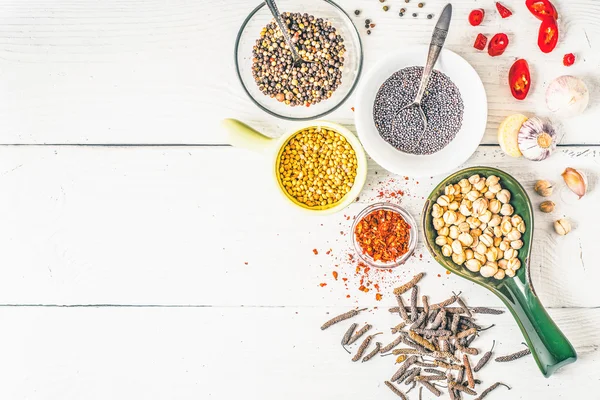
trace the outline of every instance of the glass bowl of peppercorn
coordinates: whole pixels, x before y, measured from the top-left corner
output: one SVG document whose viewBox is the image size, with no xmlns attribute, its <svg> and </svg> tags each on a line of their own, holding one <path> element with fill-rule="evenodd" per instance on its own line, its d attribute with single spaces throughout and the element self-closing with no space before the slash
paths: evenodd
<svg viewBox="0 0 600 400">
<path fill-rule="evenodd" d="M 386 269 L 393 268 L 405 263 L 416 247 L 418 235 L 416 220 L 405 209 L 398 205 L 386 202 L 372 204 L 365 208 L 356 216 L 352 228 L 352 238 L 355 250 L 361 260 L 372 267 Z"/>
<path fill-rule="evenodd" d="M 239 30 L 235 45 L 235 62 L 237 74 L 246 93 L 257 106 L 271 115 L 288 120 L 308 120 L 321 117 L 340 107 L 355 89 L 362 69 L 363 61 L 362 44 L 357 29 L 349 15 L 337 4 L 329 0 L 278 0 L 278 7 L 301 59 L 295 62 L 268 8 L 264 2 L 251 11 Z"/>
</svg>

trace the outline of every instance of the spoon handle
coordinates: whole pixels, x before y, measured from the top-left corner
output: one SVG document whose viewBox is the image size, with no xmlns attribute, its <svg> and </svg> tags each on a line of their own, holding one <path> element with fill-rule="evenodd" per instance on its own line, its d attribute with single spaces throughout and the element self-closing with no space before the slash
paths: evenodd
<svg viewBox="0 0 600 400">
<path fill-rule="evenodd" d="M 274 18 L 277 24 L 283 35 L 284 39 L 292 54 L 293 59 L 295 64 L 299 59 L 300 61 L 300 56 L 293 42 L 286 25 L 281 17 L 281 15 L 275 2 L 275 0 L 264 0 Z"/>
<path fill-rule="evenodd" d="M 432 35 L 427 60 L 421 80 L 419 89 L 416 96 L 415 103 L 420 104 L 430 78 L 431 73 L 436 63 L 445 42 L 448 32 L 452 15 L 452 6 L 449 2 L 444 8 L 437 22 Z"/>
</svg>

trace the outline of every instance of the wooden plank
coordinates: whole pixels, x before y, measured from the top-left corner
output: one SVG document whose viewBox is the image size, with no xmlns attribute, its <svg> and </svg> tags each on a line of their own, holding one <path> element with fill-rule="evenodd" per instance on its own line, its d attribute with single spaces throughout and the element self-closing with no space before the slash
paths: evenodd
<svg viewBox="0 0 600 400">
<path fill-rule="evenodd" d="M 175 304 L 248 306 L 321 305 L 395 305 L 389 291 L 417 271 L 428 272 L 422 289 L 438 301 L 462 289 L 472 305 L 501 305 L 484 289 L 445 273 L 431 258 L 420 243 L 409 263 L 391 273 L 371 271 L 363 284 L 372 281 L 369 294 L 358 291 L 362 274 L 355 274 L 356 262 L 350 262 L 347 254 L 354 254 L 348 234 L 353 218 L 366 204 L 384 200 L 402 203 L 417 219 L 425 197 L 442 177 L 410 178 L 392 176 L 371 162 L 367 184 L 358 202 L 336 215 L 312 218 L 286 205 L 276 192 L 267 161 L 259 155 L 228 147 L 106 147 L 0 146 L 0 180 L 3 189 L 0 198 L 0 249 L 0 304 Z M 539 295 L 548 307 L 581 307 L 600 306 L 596 285 L 600 277 L 597 266 L 597 229 L 600 217 L 593 207 L 599 200 L 600 153 L 596 148 L 563 148 L 545 162 L 537 163 L 506 157 L 497 147 L 481 147 L 466 165 L 494 165 L 515 175 L 528 191 L 536 206 L 542 199 L 531 190 L 536 179 L 548 179 L 555 182 L 557 211 L 549 216 L 536 211 L 535 241 L 531 272 Z M 590 193 L 580 201 L 572 199 L 559 176 L 566 166 L 584 169 L 590 177 Z M 558 237 L 552 230 L 552 221 L 566 214 L 575 228 L 567 237 Z M 384 296 L 381 302 L 375 301 L 375 282 Z M 390 193 L 404 192 L 403 196 L 392 198 Z M 340 273 L 337 282 L 332 276 L 333 271 Z"/>
<path fill-rule="evenodd" d="M 0 314 L 3 324 L 0 371 L 4 378 L 0 390 L 2 398 L 16 399 L 83 398 L 207 399 L 256 398 L 274 399 L 339 398 L 396 398 L 382 383 L 396 371 L 393 357 L 378 357 L 364 364 L 354 363 L 338 343 L 348 324 L 336 326 L 322 332 L 318 327 L 330 316 L 346 310 L 342 308 L 223 308 L 219 307 L 183 309 L 131 308 L 2 308 Z M 577 398 L 593 398 L 598 381 L 600 309 L 575 310 L 557 309 L 550 312 L 573 343 L 579 354 L 578 362 L 562 369 L 550 379 L 542 377 L 531 357 L 507 364 L 490 363 L 478 375 L 485 387 L 499 379 L 514 387 L 509 393 L 500 388 L 488 399 L 570 398 L 580 394 Z M 488 316 L 482 322 L 494 321 L 497 325 L 474 342 L 483 352 L 496 340 L 496 356 L 522 349 L 522 337 L 508 314 L 496 317 Z M 391 339 L 388 328 L 393 322 L 381 311 L 364 315 L 358 322 L 369 321 L 386 331 L 382 340 Z"/>
<path fill-rule="evenodd" d="M 236 78 L 232 54 L 236 34 L 245 17 L 258 1 L 231 0 L 224 4 L 207 1 L 105 1 L 92 4 L 82 0 L 43 2 L 32 0 L 12 0 L 0 4 L 0 71 L 0 119 L 3 123 L 1 143 L 224 143 L 224 138 L 217 133 L 219 120 L 228 117 L 240 118 L 275 136 L 295 125 L 272 118 L 253 105 L 243 92 Z M 469 10 L 483 5 L 473 0 L 454 0 L 454 21 L 446 47 L 464 56 L 479 72 L 488 93 L 489 123 L 483 143 L 496 143 L 496 129 L 501 120 L 514 112 L 548 115 L 543 97 L 549 80 L 566 73 L 584 77 L 595 94 L 598 88 L 596 72 L 600 66 L 600 20 L 594 16 L 600 13 L 600 3 L 593 0 L 555 1 L 560 11 L 561 37 L 557 50 L 548 55 L 541 53 L 536 45 L 538 22 L 521 4 L 509 4 L 515 13 L 510 19 L 501 20 L 489 2 L 484 24 L 474 29 L 466 22 Z M 400 6 L 414 10 L 416 5 L 392 4 L 389 13 L 382 12 L 380 3 L 345 0 L 339 2 L 349 13 L 359 6 L 363 11 L 360 17 L 354 17 L 363 38 L 366 72 L 387 53 L 407 44 L 427 44 L 435 19 L 426 20 L 426 13 L 436 13 L 441 3 L 429 2 L 417 18 L 397 16 Z M 579 118 L 564 121 L 565 144 L 600 143 L 600 137 L 589 133 L 591 127 L 600 125 L 599 102 L 593 102 L 589 111 Z M 507 71 L 516 57 L 527 57 L 532 68 L 533 90 L 524 102 L 511 98 L 506 82 Z M 472 48 L 477 32 L 492 34 L 500 31 L 508 33 L 511 43 L 504 56 L 493 58 Z M 354 100 L 350 101 L 326 118 L 352 126 Z M 576 52 L 579 61 L 571 68 L 562 67 L 561 57 L 567 52 Z M 378 25 L 368 37 L 362 24 L 364 18 L 371 18 Z"/>
</svg>

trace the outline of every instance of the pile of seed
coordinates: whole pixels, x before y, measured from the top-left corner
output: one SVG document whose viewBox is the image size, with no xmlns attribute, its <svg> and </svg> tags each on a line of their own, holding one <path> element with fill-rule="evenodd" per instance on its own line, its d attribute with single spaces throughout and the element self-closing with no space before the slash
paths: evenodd
<svg viewBox="0 0 600 400">
<path fill-rule="evenodd" d="M 312 127 L 301 131 L 294 135 L 285 145 L 280 156 L 278 171 L 280 182 L 289 195 L 308 207 L 327 207 L 335 205 L 351 190 L 357 173 L 357 157 L 352 147 L 346 140 L 344 136 L 332 130 Z"/>
<path fill-rule="evenodd" d="M 475 322 L 475 314 L 500 314 L 504 311 L 482 307 L 468 307 L 459 294 L 454 294 L 447 300 L 434 304 L 429 304 L 428 296 L 422 296 L 422 305 L 418 305 L 419 289 L 417 284 L 425 274 L 419 273 L 409 282 L 393 290 L 399 306 L 390 308 L 389 312 L 398 314 L 403 321 L 391 328 L 391 332 L 398 336 L 388 344 L 377 342 L 370 348 L 371 343 L 381 332 L 366 335 L 373 327 L 368 323 L 357 330 L 358 324 L 354 323 L 350 326 L 342 337 L 341 344 L 344 348 L 356 342 L 362 337 L 367 335 L 355 352 L 352 361 L 368 362 L 378 354 L 382 356 L 392 355 L 396 356 L 396 364 L 401 364 L 385 384 L 395 394 L 404 400 L 408 399 L 407 394 L 419 384 L 420 393 L 424 387 L 438 397 L 442 394 L 441 388 L 446 388 L 451 400 L 460 400 L 463 394 L 477 396 L 477 385 L 482 383 L 473 375 L 483 368 L 492 357 L 493 347 L 479 358 L 476 363 L 472 363 L 471 357 L 478 356 L 481 351 L 471 346 L 481 331 L 491 328 L 483 328 Z M 322 325 L 322 330 L 342 321 L 355 317 L 365 309 L 355 309 L 335 317 Z M 509 362 L 530 354 L 529 348 L 516 353 L 495 358 L 495 362 Z M 501 386 L 509 387 L 499 381 L 481 392 L 475 400 L 481 400 L 492 391 Z M 406 306 L 402 295 L 411 290 L 410 303 Z M 403 383 L 407 389 L 402 388 Z"/>
<path fill-rule="evenodd" d="M 302 62 L 298 65 L 294 65 L 292 53 L 287 45 L 277 24 L 273 21 L 261 30 L 260 37 L 253 47 L 252 72 L 256 83 L 261 91 L 272 98 L 291 106 L 308 106 L 318 103 L 331 97 L 333 93 L 341 84 L 344 55 L 346 50 L 343 39 L 329 21 L 306 14 L 284 12 L 282 17 L 297 48 L 300 57 L 307 62 Z"/>
<path fill-rule="evenodd" d="M 433 71 L 421 104 L 427 119 L 427 129 L 423 132 L 423 122 L 415 107 L 410 107 L 400 112 L 403 107 L 413 102 L 417 93 L 424 67 L 414 66 L 405 68 L 395 73 L 384 82 L 377 93 L 373 109 L 373 117 L 379 133 L 382 138 L 400 151 L 412 154 L 425 155 L 436 153 L 448 145 L 455 137 L 462 125 L 464 107 L 461 95 L 455 84 L 444 74 L 438 71 Z"/>
</svg>

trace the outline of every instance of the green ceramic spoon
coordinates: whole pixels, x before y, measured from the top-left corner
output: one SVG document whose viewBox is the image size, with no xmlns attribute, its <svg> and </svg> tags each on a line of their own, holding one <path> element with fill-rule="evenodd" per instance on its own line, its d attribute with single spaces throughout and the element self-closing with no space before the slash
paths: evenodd
<svg viewBox="0 0 600 400">
<path fill-rule="evenodd" d="M 423 224 L 427 248 L 438 263 L 451 272 L 485 287 L 501 299 L 510 311 L 518 324 L 537 363 L 544 376 L 548 377 L 561 367 L 576 361 L 577 355 L 572 345 L 549 316 L 537 296 L 531 282 L 529 262 L 534 224 L 531 202 L 526 192 L 516 179 L 507 173 L 497 169 L 488 167 L 471 167 L 454 173 L 441 182 L 432 192 L 426 201 L 423 212 Z M 522 266 L 514 278 L 507 277 L 500 281 L 493 278 L 486 278 L 454 263 L 451 259 L 442 255 L 440 247 L 435 244 L 436 231 L 433 226 L 431 208 L 439 196 L 443 194 L 445 186 L 456 183 L 464 178 L 468 178 L 475 173 L 484 176 L 497 175 L 502 186 L 510 191 L 512 204 L 516 213 L 522 217 L 527 228 L 522 238 L 524 245 L 519 251 L 519 256 Z"/>
</svg>

